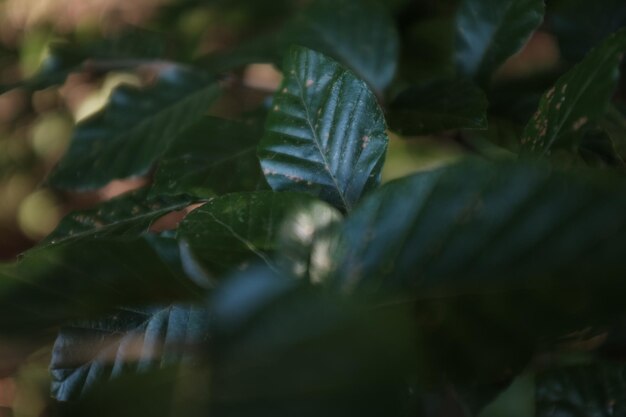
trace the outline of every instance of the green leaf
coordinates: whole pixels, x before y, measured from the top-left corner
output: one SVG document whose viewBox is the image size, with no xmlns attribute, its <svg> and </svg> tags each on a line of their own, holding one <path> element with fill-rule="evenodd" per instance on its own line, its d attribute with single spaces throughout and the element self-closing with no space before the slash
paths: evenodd
<svg viewBox="0 0 626 417">
<path fill-rule="evenodd" d="M 258 188 L 264 181 L 256 153 L 256 148 L 262 133 L 259 129 L 253 126 L 212 117 L 206 117 L 199 122 L 182 132 L 175 140 L 159 161 L 152 191 L 154 195 L 174 195 L 184 193 L 206 197 L 236 191 L 252 191 Z"/>
<path fill-rule="evenodd" d="M 456 60 L 458 70 L 462 75 L 475 78 L 482 84 L 488 83 L 495 70 L 509 57 L 520 50 L 543 19 L 544 4 L 543 0 L 463 0 L 457 15 L 457 35 Z"/>
<path fill-rule="evenodd" d="M 392 103 L 388 118 L 390 128 L 402 134 L 413 135 L 420 135 L 438 133 L 448 130 L 461 129 L 487 129 L 487 101 L 483 92 L 471 82 L 462 79 L 433 81 L 420 85 L 411 87 L 401 93 Z"/>
<path fill-rule="evenodd" d="M 410 310 L 401 306 L 377 309 L 369 309 L 354 299 L 340 296 L 319 288 L 312 288 L 303 281 L 273 274 L 270 270 L 257 268 L 229 279 L 212 297 L 213 336 L 210 351 L 212 389 L 210 395 L 212 416 L 331 416 L 354 416 L 413 415 L 401 412 L 408 405 L 407 380 L 414 370 L 416 343 Z"/>
<path fill-rule="evenodd" d="M 621 416 L 626 414 L 626 369 L 624 365 L 619 363 L 599 363 L 589 365 L 575 366 L 547 371 L 539 374 L 536 379 L 536 417 L 558 416 L 563 417 L 592 416 Z"/>
<path fill-rule="evenodd" d="M 274 33 L 255 38 L 232 50 L 224 53 L 213 54 L 200 58 L 199 63 L 213 72 L 219 72 L 256 62 L 267 62 L 280 63 L 281 58 L 289 53 L 291 45 L 296 44 L 320 51 L 330 56 L 352 70 L 378 93 L 382 92 L 392 81 L 396 71 L 399 54 L 399 38 L 392 19 L 385 6 L 376 0 L 317 0 Z"/>
<path fill-rule="evenodd" d="M 384 159 L 388 141 L 383 114 L 374 95 L 361 80 L 335 62 L 321 54 L 304 48 L 294 47 L 285 58 L 284 69 L 286 76 L 279 92 L 274 96 L 273 109 L 266 122 L 266 132 L 259 146 L 259 156 L 267 181 L 274 190 L 281 191 L 286 190 L 304 192 L 317 196 L 343 210 L 350 210 L 363 194 L 377 186 L 380 180 L 380 172 Z"/>
<path fill-rule="evenodd" d="M 103 186 L 112 180 L 146 175 L 157 158 L 163 154 L 171 142 L 186 129 L 203 119 L 219 92 L 217 85 L 208 76 L 179 67 L 169 67 L 163 71 L 155 86 L 144 89 L 139 89 L 129 86 L 121 86 L 112 93 L 110 101 L 102 111 L 77 126 L 69 150 L 48 179 L 49 184 L 64 189 L 95 189 Z"/>
<path fill-rule="evenodd" d="M 52 396 L 59 401 L 71 401 L 79 398 L 96 384 L 115 379 L 125 374 L 147 372 L 172 365 L 176 365 L 182 361 L 187 363 L 195 361 L 193 352 L 199 349 L 207 341 L 209 317 L 207 309 L 199 306 L 172 305 L 140 309 L 120 308 L 113 315 L 97 320 L 81 320 L 64 327 L 60 330 L 53 349 L 50 367 L 52 378 Z"/>
<path fill-rule="evenodd" d="M 111 239 L 105 238 L 71 241 L 26 252 L 19 263 L 0 266 L 0 333 L 30 334 L 74 319 L 85 318 L 108 311 L 120 305 L 136 305 L 177 301 L 197 298 L 199 291 L 197 286 L 187 277 L 161 257 L 160 252 L 148 238 L 139 237 L 132 239 Z"/>
<path fill-rule="evenodd" d="M 538 110 L 526 126 L 522 141 L 523 152 L 545 155 L 556 145 L 573 145 L 569 143 L 558 143 L 574 140 L 585 126 L 600 119 L 604 114 L 616 86 L 619 75 L 619 64 L 623 53 L 626 48 L 626 28 L 608 37 L 604 42 L 589 53 L 584 60 L 559 79 L 552 89 L 546 92 L 541 99 Z"/>
<path fill-rule="evenodd" d="M 148 198 L 148 189 L 141 189 L 105 202 L 92 209 L 74 212 L 63 218 L 59 225 L 39 246 L 40 248 L 55 244 L 59 244 L 69 241 L 80 241 L 97 239 L 105 237 L 136 237 L 148 231 L 154 221 L 171 212 L 184 209 L 198 201 L 186 196 Z"/>
<path fill-rule="evenodd" d="M 178 232 L 179 239 L 189 248 L 192 255 L 210 272 L 218 274 L 225 272 L 252 260 L 262 261 L 271 266 L 274 264 L 269 257 L 276 249 L 278 235 L 282 222 L 289 213 L 305 207 L 312 202 L 312 198 L 306 195 L 291 193 L 276 193 L 269 191 L 231 194 L 215 198 L 192 212 L 181 222 Z"/>
<path fill-rule="evenodd" d="M 365 200 L 346 222 L 344 228 L 344 260 L 336 275 L 338 285 L 347 289 L 358 287 L 416 288 L 423 294 L 431 291 L 489 290 L 553 285 L 553 279 L 563 280 L 601 276 L 608 280 L 622 276 L 625 271 L 623 251 L 626 234 L 626 185 L 619 179 L 593 175 L 586 171 L 569 175 L 551 171 L 547 166 L 528 163 L 493 163 L 471 160 L 460 164 L 416 175 L 387 184 Z"/>
</svg>

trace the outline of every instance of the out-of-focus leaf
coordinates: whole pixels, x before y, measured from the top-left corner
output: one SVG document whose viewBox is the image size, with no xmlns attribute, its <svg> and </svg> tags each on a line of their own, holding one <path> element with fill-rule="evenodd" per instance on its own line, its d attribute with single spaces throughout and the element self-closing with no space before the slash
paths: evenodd
<svg viewBox="0 0 626 417">
<path fill-rule="evenodd" d="M 605 130 L 611 139 L 614 145 L 616 150 L 621 157 L 626 157 L 626 112 L 622 112 L 615 106 L 609 105 L 604 119 L 600 122 L 600 126 Z"/>
<path fill-rule="evenodd" d="M 617 83 L 619 72 L 619 63 L 626 48 L 626 28 L 608 37 L 603 43 L 591 51 L 584 60 L 560 78 L 554 86 L 544 94 L 540 102 L 538 110 L 526 126 L 522 140 L 522 147 L 524 152 L 542 155 L 548 154 L 554 145 L 573 145 L 569 143 L 559 143 L 560 139 L 566 139 L 570 142 L 577 138 L 578 134 L 588 123 L 596 121 L 603 116 Z"/>
<path fill-rule="evenodd" d="M 370 85 L 377 92 L 383 91 L 393 79 L 396 70 L 399 52 L 399 42 L 393 21 L 380 1 L 372 0 L 318 0 L 292 23 L 288 31 L 287 39 L 289 43 L 300 44 L 327 54 L 349 68 Z"/>
<path fill-rule="evenodd" d="M 164 153 L 171 142 L 185 130 L 204 118 L 210 106 L 219 94 L 219 89 L 212 79 L 203 74 L 179 67 L 172 67 L 162 71 L 156 85 L 145 89 L 139 89 L 128 86 L 118 87 L 111 95 L 110 101 L 102 111 L 77 126 L 69 150 L 47 180 L 53 186 L 65 189 L 94 189 L 105 185 L 112 180 L 146 175 L 157 159 Z"/>
<path fill-rule="evenodd" d="M 280 63 L 282 57 L 289 52 L 291 45 L 296 44 L 320 51 L 332 57 L 353 71 L 379 93 L 389 85 L 395 75 L 399 53 L 399 39 L 392 20 L 385 6 L 375 0 L 319 0 L 314 2 L 301 13 L 297 15 L 282 28 L 274 33 L 254 39 L 233 50 L 218 54 L 212 54 L 201 58 L 200 62 L 210 70 L 216 72 L 227 70 L 253 62 L 269 62 Z"/>
<path fill-rule="evenodd" d="M 58 401 L 69 401 L 78 399 L 96 384 L 115 379 L 127 373 L 144 373 L 152 370 L 182 363 L 191 363 L 199 360 L 198 353 L 203 350 L 209 336 L 209 317 L 207 309 L 199 306 L 170 305 L 166 306 L 140 309 L 120 308 L 113 315 L 97 320 L 84 320 L 75 322 L 62 328 L 54 345 L 50 367 L 52 376 L 52 394 Z"/>
<path fill-rule="evenodd" d="M 353 300 L 309 287 L 305 282 L 274 275 L 271 271 L 255 269 L 227 281 L 211 300 L 214 330 L 210 353 L 212 386 L 211 395 L 211 416 L 241 416 L 253 414 L 259 416 L 363 416 L 400 415 L 407 402 L 407 376 L 413 372 L 417 350 L 410 309 L 399 307 L 368 309 Z"/>
<path fill-rule="evenodd" d="M 20 263 L 0 266 L 0 333 L 5 334 L 11 333 L 24 334 L 34 333 L 73 319 L 84 318 L 103 313 L 120 305 L 136 305 L 174 301 L 197 298 L 199 288 L 176 268 L 171 268 L 167 261 L 163 260 L 151 242 L 143 237 L 123 240 L 102 238 L 90 240 L 70 241 L 60 244 L 32 250 L 26 253 Z"/>
<path fill-rule="evenodd" d="M 278 236 L 278 262 L 281 268 L 291 275 L 302 278 L 306 278 L 315 283 L 323 282 L 334 268 L 336 260 L 335 256 L 337 231 L 342 219 L 342 215 L 337 209 L 321 201 L 311 201 L 310 203 L 289 213 L 284 220 Z"/>
<path fill-rule="evenodd" d="M 33 77 L 13 85 L 0 86 L 0 93 L 9 89 L 20 87 L 30 90 L 39 90 L 55 85 L 62 84 L 70 73 L 79 70 L 96 71 L 100 70 L 87 60 L 116 60 L 117 62 L 110 70 L 132 68 L 140 64 L 142 60 L 146 60 L 162 58 L 165 52 L 165 43 L 162 36 L 156 33 L 138 29 L 133 29 L 115 37 L 96 41 L 83 45 L 72 42 L 54 42 L 49 47 L 48 55 L 43 62 L 38 73 Z M 111 66 L 112 62 L 106 64 Z"/>
<path fill-rule="evenodd" d="M 180 134 L 160 159 L 151 193 L 155 195 L 174 195 L 184 193 L 206 197 L 236 191 L 252 191 L 258 188 L 264 181 L 256 153 L 257 143 L 263 132 L 253 126 L 211 117 L 207 117 Z"/>
<path fill-rule="evenodd" d="M 249 261 L 263 261 L 269 265 L 273 265 L 270 256 L 277 248 L 277 237 L 281 227 L 281 223 L 290 212 L 306 207 L 314 200 L 307 195 L 291 193 L 276 193 L 269 191 L 230 194 L 215 198 L 206 204 L 190 213 L 182 222 L 178 231 L 178 237 L 187 245 L 196 259 L 211 272 L 220 273 L 228 271 Z"/>
<path fill-rule="evenodd" d="M 626 237 L 626 183 L 611 177 L 597 177 L 585 171 L 578 175 L 553 172 L 546 166 L 529 163 L 489 163 L 474 160 L 413 176 L 386 185 L 366 199 L 344 224 L 345 252 L 343 266 L 337 273 L 338 286 L 348 289 L 362 286 L 419 288 L 420 292 L 444 290 L 514 288 L 534 285 L 547 286 L 555 279 L 572 279 L 601 275 L 605 278 L 622 276 L 625 271 L 623 242 Z"/>
<path fill-rule="evenodd" d="M 599 129 L 595 129 L 585 133 L 582 138 L 580 143 L 579 152 L 584 159 L 591 165 L 602 167 L 608 166 L 611 167 L 624 167 L 624 161 L 617 151 L 612 139 L 606 131 Z"/>
<path fill-rule="evenodd" d="M 593 416 L 604 417 L 626 415 L 626 369 L 622 363 L 598 363 L 587 365 L 567 367 L 544 372 L 539 374 L 536 378 L 536 416 L 541 417 L 557 416 L 562 417 Z"/>
<path fill-rule="evenodd" d="M 159 218 L 171 212 L 184 209 L 197 200 L 186 196 L 162 197 L 148 198 L 148 189 L 141 189 L 111 200 L 107 201 L 92 209 L 70 213 L 61 221 L 59 225 L 39 246 L 40 247 L 71 241 L 96 239 L 104 237 L 135 237 L 147 232 L 151 224 Z"/>
<path fill-rule="evenodd" d="M 487 101 L 483 92 L 472 83 L 466 80 L 459 79 L 457 80 L 440 80 L 409 88 L 403 92 L 393 101 L 388 117 L 390 128 L 396 130 L 401 134 L 414 135 L 437 133 L 448 130 L 459 129 L 487 129 L 486 113 L 487 109 Z"/>
<path fill-rule="evenodd" d="M 286 76 L 280 91 L 274 98 L 272 111 L 266 122 L 266 132 L 259 146 L 259 156 L 267 181 L 274 190 L 306 192 L 324 199 L 342 210 L 350 210 L 362 195 L 378 185 L 388 141 L 383 114 L 374 95 L 364 82 L 332 60 L 309 49 L 294 47 L 285 58 L 284 69 Z"/>
<path fill-rule="evenodd" d="M 621 0 L 600 0 L 596 1 L 576 0 L 552 0 L 548 2 L 546 19 L 551 31 L 557 38 L 562 56 L 572 64 L 583 59 L 588 52 L 610 34 L 626 25 L 626 3 Z"/>
<path fill-rule="evenodd" d="M 457 31 L 456 37 L 457 41 L 456 56 L 457 67 L 462 75 L 475 78 L 482 84 L 488 83 L 493 72 L 509 57 L 521 49 L 541 22 L 543 18 L 544 4 L 543 0 L 463 0 L 457 15 L 456 27 Z"/>
<path fill-rule="evenodd" d="M 207 403 L 205 395 L 208 390 L 209 382 L 206 370 L 197 366 L 179 366 L 173 365 L 160 369 L 156 369 L 141 373 L 133 373 L 125 374 L 114 380 L 97 383 L 76 402 L 62 403 L 56 403 L 55 415 L 61 417 L 134 417 L 148 415 L 152 417 L 169 417 L 173 415 L 189 417 L 200 417 L 206 415 Z"/>
<path fill-rule="evenodd" d="M 534 395 L 535 387 L 533 375 L 526 374 L 522 374 L 503 392 L 480 413 L 477 417 L 500 417 L 504 415 L 511 417 L 528 417 L 534 415 L 534 402 L 535 400 Z"/>
<path fill-rule="evenodd" d="M 398 78 L 413 83 L 419 83 L 441 77 L 454 77 L 456 72 L 454 60 L 455 40 L 455 22 L 452 16 L 436 16 L 426 19 L 421 19 L 408 29 L 406 34 L 403 34 L 403 44 Z"/>
</svg>

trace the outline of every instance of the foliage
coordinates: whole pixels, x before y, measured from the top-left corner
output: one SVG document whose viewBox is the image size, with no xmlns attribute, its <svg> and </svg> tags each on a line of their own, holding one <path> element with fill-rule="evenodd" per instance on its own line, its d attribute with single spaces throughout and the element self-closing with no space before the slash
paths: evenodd
<svg viewBox="0 0 626 417">
<path fill-rule="evenodd" d="M 620 69 L 626 48 L 625 7 L 618 1 L 469 0 L 433 2 L 359 0 L 317 1 L 297 6 L 260 1 L 206 2 L 217 17 L 238 15 L 240 38 L 234 45 L 199 55 L 201 38 L 174 32 L 168 20 L 201 10 L 203 2 L 183 1 L 166 6 L 150 31 L 135 28 L 111 38 L 55 44 L 37 75 L 1 88 L 32 93 L 57 86 L 80 72 L 99 79 L 115 72 L 133 73 L 139 82 L 114 87 L 103 108 L 76 123 L 69 149 L 46 177 L 47 188 L 74 194 L 100 189 L 113 181 L 141 179 L 138 189 L 67 214 L 52 233 L 14 262 L 0 265 L 0 334 L 8 340 L 28 340 L 51 351 L 51 397 L 48 412 L 54 415 L 249 416 L 484 416 L 503 407 L 522 381 L 535 387 L 533 398 L 515 398 L 530 403 L 538 416 L 623 415 L 626 405 L 623 393 L 626 250 L 626 88 Z M 564 56 L 553 65 L 523 67 L 537 38 L 556 42 Z M 249 82 L 250 64 L 273 63 L 281 82 L 259 92 Z M 594 26 L 592 46 L 574 29 L 585 19 Z M 454 158 L 434 158 L 418 145 L 426 143 L 444 153 L 454 147 Z M 184 47 L 170 47 L 183 37 Z"/>
</svg>

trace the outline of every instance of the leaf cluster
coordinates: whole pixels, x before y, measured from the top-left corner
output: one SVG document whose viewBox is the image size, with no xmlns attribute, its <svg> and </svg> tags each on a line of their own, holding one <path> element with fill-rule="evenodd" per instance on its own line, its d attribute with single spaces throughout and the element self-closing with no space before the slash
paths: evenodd
<svg viewBox="0 0 626 417">
<path fill-rule="evenodd" d="M 142 84 L 115 87 L 102 109 L 76 124 L 69 149 L 46 179 L 46 186 L 69 192 L 94 191 L 115 180 L 143 179 L 143 187 L 92 207 L 67 214 L 53 233 L 13 263 L 0 265 L 0 333 L 8 338 L 31 338 L 43 345 L 54 335 L 51 364 L 52 413 L 60 415 L 363 416 L 490 416 L 522 378 L 532 376 L 534 393 L 527 399 L 537 416 L 622 415 L 626 407 L 623 391 L 626 248 L 626 118 L 620 68 L 626 47 L 626 6 L 620 1 L 469 0 L 433 2 L 358 0 L 320 0 L 288 10 L 268 29 L 226 49 L 196 57 L 166 45 L 158 32 L 138 30 L 89 45 L 58 44 L 37 76 L 2 89 L 36 90 L 61 83 L 73 72 L 105 73 L 122 70 L 144 76 Z M 456 149 L 453 159 L 412 165 L 409 175 L 384 176 L 397 162 L 397 152 L 420 153 L 414 144 L 427 140 Z M 510 74 L 534 43 L 546 38 L 558 44 L 561 54 L 556 65 Z M 245 85 L 245 67 L 272 63 L 282 76 L 279 87 L 261 93 Z M 276 17 L 260 13 L 259 2 L 239 1 L 236 7 L 273 22 Z M 164 17 L 198 5 L 192 1 L 170 6 Z M 215 8 L 234 7 L 216 1 Z"/>
</svg>

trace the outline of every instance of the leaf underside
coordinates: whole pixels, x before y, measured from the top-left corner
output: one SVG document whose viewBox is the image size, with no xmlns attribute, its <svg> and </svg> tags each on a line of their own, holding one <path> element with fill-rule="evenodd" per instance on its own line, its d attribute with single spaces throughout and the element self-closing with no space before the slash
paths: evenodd
<svg viewBox="0 0 626 417">
<path fill-rule="evenodd" d="M 141 373 L 179 363 L 185 360 L 192 360 L 194 350 L 198 350 L 208 337 L 208 313 L 206 308 L 180 305 L 162 307 L 142 309 L 119 309 L 115 314 L 103 319 L 77 322 L 62 328 L 57 338 L 53 349 L 50 368 L 52 377 L 52 396 L 60 401 L 69 401 L 78 399 L 95 384 L 114 379 L 129 373 Z"/>
</svg>

